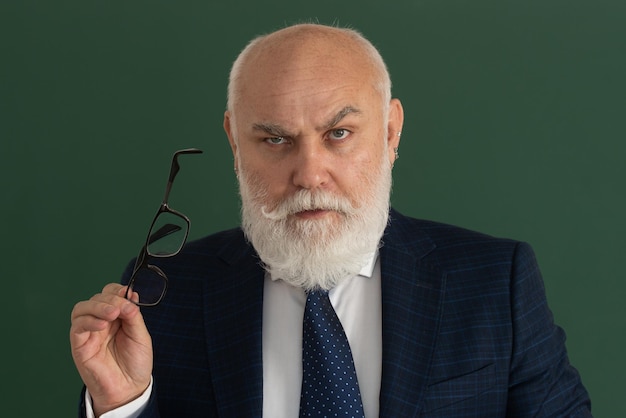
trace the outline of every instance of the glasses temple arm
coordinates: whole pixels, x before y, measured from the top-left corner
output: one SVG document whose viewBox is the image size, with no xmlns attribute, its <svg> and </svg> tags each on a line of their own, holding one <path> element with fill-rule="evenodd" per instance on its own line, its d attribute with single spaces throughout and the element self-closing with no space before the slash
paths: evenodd
<svg viewBox="0 0 626 418">
<path fill-rule="evenodd" d="M 176 176 L 180 170 L 180 165 L 178 162 L 178 156 L 181 154 L 193 154 L 202 153 L 202 150 L 194 148 L 190 148 L 188 149 L 180 150 L 174 153 L 172 160 L 171 167 L 162 204 L 162 206 L 166 206 L 168 201 L 173 182 Z"/>
</svg>

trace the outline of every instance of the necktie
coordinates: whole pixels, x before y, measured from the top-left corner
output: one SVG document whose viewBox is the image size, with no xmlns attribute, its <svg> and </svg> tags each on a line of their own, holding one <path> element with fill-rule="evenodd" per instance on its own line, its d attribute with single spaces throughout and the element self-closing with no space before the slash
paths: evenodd
<svg viewBox="0 0 626 418">
<path fill-rule="evenodd" d="M 326 292 L 318 291 L 308 293 L 305 309 L 303 325 L 303 378 L 300 405 L 300 417 L 326 417 L 331 416 L 364 417 L 361 397 L 351 351 L 346 335 Z"/>
</svg>

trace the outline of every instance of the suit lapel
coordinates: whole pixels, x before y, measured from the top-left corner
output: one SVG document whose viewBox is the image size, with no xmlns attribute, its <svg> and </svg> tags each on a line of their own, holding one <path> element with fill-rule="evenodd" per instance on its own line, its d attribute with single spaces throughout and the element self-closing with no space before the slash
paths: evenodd
<svg viewBox="0 0 626 418">
<path fill-rule="evenodd" d="M 384 239 L 391 244 L 382 246 L 380 251 L 381 259 L 383 328 L 383 365 L 380 402 L 380 417 L 410 417 L 417 416 L 421 410 L 441 315 L 441 307 L 445 285 L 445 276 L 435 268 L 429 265 L 425 257 L 435 246 L 421 230 L 404 229 L 405 223 L 401 215 L 392 212 L 392 220 Z"/>
<path fill-rule="evenodd" d="M 224 269 L 205 283 L 204 307 L 208 352 L 211 375 L 218 410 L 220 417 L 262 417 L 263 378 L 262 373 L 262 325 L 263 281 L 264 273 L 252 248 L 244 242 L 243 237 L 240 236 L 225 245 L 220 255 Z"/>
</svg>

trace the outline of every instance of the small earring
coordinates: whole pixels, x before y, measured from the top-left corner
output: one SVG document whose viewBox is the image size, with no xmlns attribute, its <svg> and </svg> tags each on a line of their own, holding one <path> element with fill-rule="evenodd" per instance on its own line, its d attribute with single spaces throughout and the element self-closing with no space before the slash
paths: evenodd
<svg viewBox="0 0 626 418">
<path fill-rule="evenodd" d="M 395 159 L 397 160 L 399 157 L 399 152 L 397 147 L 395 148 L 394 149 Z"/>
<path fill-rule="evenodd" d="M 398 130 L 397 136 L 400 137 L 401 137 L 401 133 L 403 132 L 399 131 Z"/>
</svg>

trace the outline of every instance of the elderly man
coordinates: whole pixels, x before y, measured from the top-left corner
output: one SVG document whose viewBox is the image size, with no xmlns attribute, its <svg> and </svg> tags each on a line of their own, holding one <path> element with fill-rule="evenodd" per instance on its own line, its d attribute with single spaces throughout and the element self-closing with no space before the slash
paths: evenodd
<svg viewBox="0 0 626 418">
<path fill-rule="evenodd" d="M 566 354 L 563 331 L 553 324 L 532 250 L 525 244 L 406 217 L 389 208 L 391 172 L 397 156 L 404 113 L 400 101 L 391 98 L 391 84 L 384 62 L 375 48 L 356 31 L 302 23 L 253 40 L 238 57 L 231 71 L 224 125 L 233 153 L 242 202 L 242 226 L 187 244 L 180 254 L 157 262 L 170 278 L 170 288 L 160 305 L 139 310 L 135 293 L 118 284 L 110 284 L 89 300 L 77 303 L 72 313 L 71 343 L 74 360 L 86 387 L 80 412 L 89 416 L 239 417 L 351 416 L 372 417 L 438 416 L 457 417 L 591 416 L 588 396 Z"/>
</svg>

